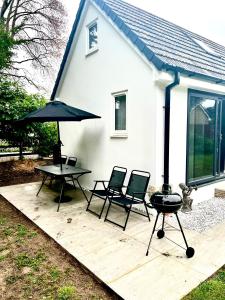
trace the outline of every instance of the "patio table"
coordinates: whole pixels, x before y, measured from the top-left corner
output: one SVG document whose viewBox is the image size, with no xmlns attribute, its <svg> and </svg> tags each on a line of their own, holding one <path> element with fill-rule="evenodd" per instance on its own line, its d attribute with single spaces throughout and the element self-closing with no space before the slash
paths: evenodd
<svg viewBox="0 0 225 300">
<path fill-rule="evenodd" d="M 45 182 L 48 177 L 54 177 L 60 179 L 61 183 L 60 196 L 59 196 L 57 212 L 59 211 L 60 203 L 62 202 L 62 198 L 65 184 L 66 182 L 65 178 L 69 176 L 72 180 L 75 188 L 75 180 L 88 203 L 88 199 L 79 181 L 79 178 L 85 174 L 91 173 L 91 171 L 89 170 L 71 166 L 64 164 L 62 166 L 62 170 L 60 164 L 59 165 L 55 165 L 39 166 L 35 167 L 35 169 L 44 173 L 43 179 L 40 187 L 36 195 L 37 197 Z"/>
</svg>

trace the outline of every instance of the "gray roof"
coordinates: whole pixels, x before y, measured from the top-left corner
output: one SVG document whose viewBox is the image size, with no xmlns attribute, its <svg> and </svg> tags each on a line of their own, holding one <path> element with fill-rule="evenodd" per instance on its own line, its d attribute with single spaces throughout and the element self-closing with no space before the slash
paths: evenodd
<svg viewBox="0 0 225 300">
<path fill-rule="evenodd" d="M 197 34 L 191 32 L 183 28 L 163 19 L 143 10 L 120 0 L 94 0 L 109 16 L 122 31 L 128 36 L 139 49 L 138 43 L 143 42 L 142 47 L 146 46 L 155 57 L 153 59 L 148 56 L 148 59 L 154 63 L 158 69 L 170 69 L 175 67 L 179 71 L 208 76 L 220 80 L 225 80 L 225 47 L 209 40 Z M 208 52 L 195 41 L 196 39 L 204 43 L 213 50 L 215 54 Z M 126 34 L 121 21 L 130 29 L 130 33 Z M 111 15 L 114 11 L 115 16 Z M 134 35 L 132 38 L 132 32 Z"/>
<path fill-rule="evenodd" d="M 91 0 L 102 10 L 139 50 L 149 61 L 153 63 L 158 70 L 174 71 L 178 71 L 188 76 L 196 76 L 213 82 L 225 84 L 225 47 L 163 19 L 132 5 L 120 0 Z M 78 25 L 86 0 L 81 0 L 80 5 L 67 46 L 56 81 L 52 94 L 51 99 L 54 98 L 67 60 L 74 36 L 76 32 Z M 210 49 L 205 48 L 204 45 Z"/>
</svg>

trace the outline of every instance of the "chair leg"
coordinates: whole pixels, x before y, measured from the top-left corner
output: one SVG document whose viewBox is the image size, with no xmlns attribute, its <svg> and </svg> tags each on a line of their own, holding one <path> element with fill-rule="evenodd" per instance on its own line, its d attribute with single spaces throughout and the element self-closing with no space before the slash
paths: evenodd
<svg viewBox="0 0 225 300">
<path fill-rule="evenodd" d="M 150 220 L 151 222 L 150 217 L 147 207 L 146 202 L 144 200 L 144 204 L 147 216 L 149 220 L 150 223 Z"/>
<path fill-rule="evenodd" d="M 131 204 L 130 207 L 129 207 L 127 212 L 127 216 L 124 227 L 123 226 L 123 231 L 125 231 L 129 217 L 132 206 Z"/>
<path fill-rule="evenodd" d="M 92 193 L 90 198 L 88 202 L 88 204 L 86 210 L 87 212 L 89 210 L 89 206 L 90 206 L 93 195 L 93 193 Z"/>
<path fill-rule="evenodd" d="M 104 222 L 109 219 L 107 219 L 107 218 L 110 208 L 112 204 L 112 202 L 113 201 L 109 200 L 109 204 L 105 217 Z"/>
<path fill-rule="evenodd" d="M 147 257 L 149 253 L 149 251 L 150 245 L 154 234 L 158 219 L 160 212 L 157 212 L 157 214 L 154 226 L 152 232 L 149 242 L 146 254 Z"/>
<path fill-rule="evenodd" d="M 76 189 L 76 187 L 75 182 L 73 176 L 71 178 L 73 183 L 74 189 L 75 191 Z"/>
<path fill-rule="evenodd" d="M 106 202 L 107 202 L 107 196 L 106 199 L 105 199 L 100 213 L 99 218 L 100 220 L 102 215 L 102 214 L 104 210 Z"/>
</svg>

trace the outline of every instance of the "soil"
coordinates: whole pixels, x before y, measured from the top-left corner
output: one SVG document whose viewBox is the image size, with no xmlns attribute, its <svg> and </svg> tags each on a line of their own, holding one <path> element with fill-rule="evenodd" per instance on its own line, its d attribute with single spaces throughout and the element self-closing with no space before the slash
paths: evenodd
<svg viewBox="0 0 225 300">
<path fill-rule="evenodd" d="M 63 250 L 60 246 L 0 195 L 0 295 L 0 299 L 9 300 L 32 299 L 39 300 L 43 299 L 52 300 L 61 300 L 68 299 L 80 300 L 121 299 L 106 286 L 100 282 L 87 270 L 69 254 Z M 34 171 L 34 166 L 49 163 L 43 160 L 34 161 L 33 160 L 22 161 L 6 162 L 0 163 L 0 170 L 1 186 L 6 185 L 36 181 L 41 180 L 41 175 Z"/>
<path fill-rule="evenodd" d="M 0 186 L 4 186 L 18 184 L 33 182 L 40 181 L 42 180 L 42 176 L 40 172 L 36 171 L 34 168 L 39 165 L 44 165 L 53 163 L 50 161 L 52 160 L 37 159 L 39 160 L 23 159 L 25 160 L 16 160 L 4 162 L 0 162 Z"/>
</svg>

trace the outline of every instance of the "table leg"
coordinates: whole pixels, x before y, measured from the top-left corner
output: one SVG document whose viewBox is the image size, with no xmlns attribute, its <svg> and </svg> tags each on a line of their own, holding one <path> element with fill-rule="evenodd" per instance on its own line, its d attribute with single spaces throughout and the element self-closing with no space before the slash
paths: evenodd
<svg viewBox="0 0 225 300">
<path fill-rule="evenodd" d="M 65 181 L 63 178 L 61 188 L 60 195 L 58 203 L 57 213 L 59 210 L 61 201 L 63 194 L 64 187 Z"/>
<path fill-rule="evenodd" d="M 40 187 L 36 195 L 37 197 L 42 188 L 48 176 L 49 175 L 45 175 L 44 177 L 43 175 L 43 179 Z"/>
<path fill-rule="evenodd" d="M 76 178 L 73 179 L 77 181 L 75 182 L 77 182 L 79 187 L 85 198 L 87 202 L 89 202 L 87 197 L 81 185 L 80 184 L 78 178 L 79 180 L 79 177 L 83 175 L 84 174 L 81 175 Z"/>
</svg>

